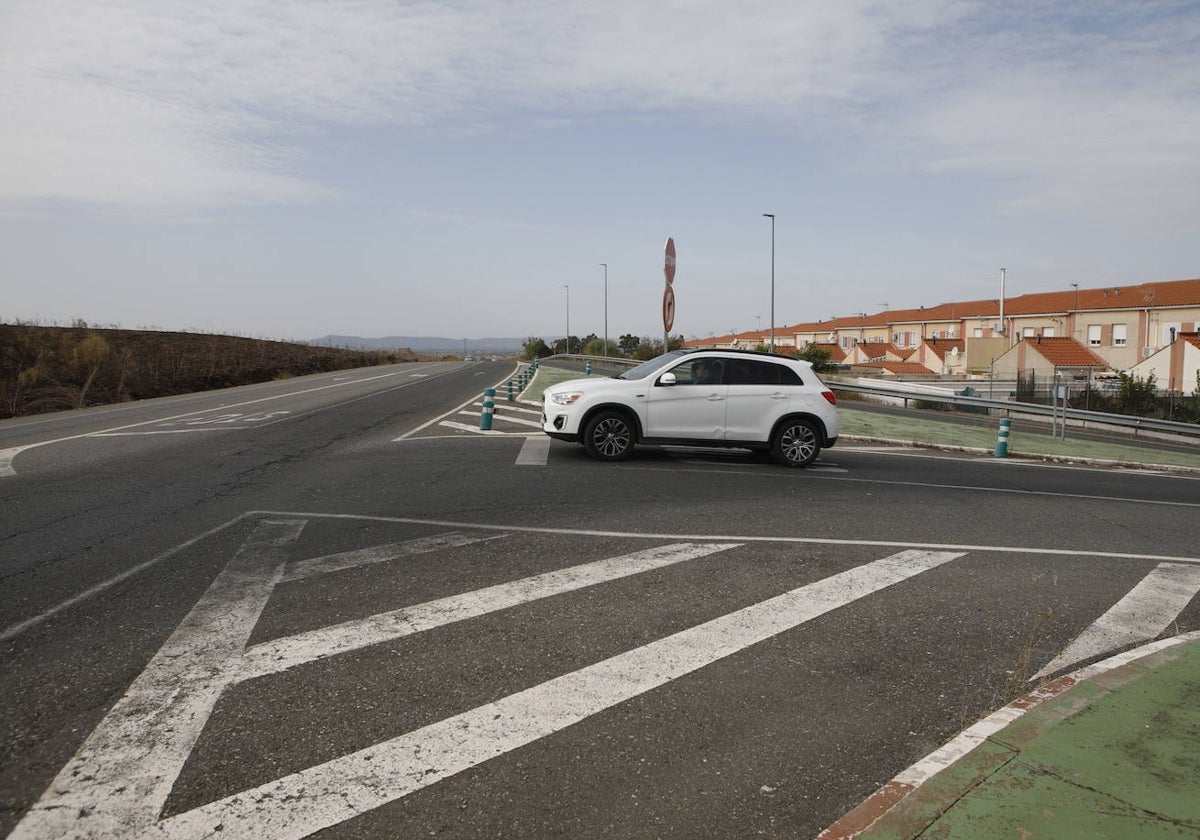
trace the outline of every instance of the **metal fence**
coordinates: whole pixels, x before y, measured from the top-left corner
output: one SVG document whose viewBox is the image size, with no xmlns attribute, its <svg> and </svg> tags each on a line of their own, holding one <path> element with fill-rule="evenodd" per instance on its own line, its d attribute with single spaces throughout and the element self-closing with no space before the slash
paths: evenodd
<svg viewBox="0 0 1200 840">
<path fill-rule="evenodd" d="M 1084 427 L 1089 425 L 1132 429 L 1135 434 L 1142 430 L 1163 432 L 1200 438 L 1200 424 L 1073 408 L 1069 401 L 1065 410 L 1060 401 L 1056 407 L 1049 398 L 1046 404 L 1032 402 L 981 397 L 961 392 L 946 392 L 930 387 L 931 383 L 921 383 L 916 389 L 899 382 L 886 385 L 867 385 L 827 379 L 827 384 L 834 390 L 901 399 L 906 406 L 910 401 L 914 403 L 939 403 L 962 409 L 970 408 L 985 409 L 990 413 L 1006 416 L 1017 414 L 1051 417 L 1062 416 Z M 970 383 L 963 383 L 965 392 L 970 390 Z"/>
</svg>

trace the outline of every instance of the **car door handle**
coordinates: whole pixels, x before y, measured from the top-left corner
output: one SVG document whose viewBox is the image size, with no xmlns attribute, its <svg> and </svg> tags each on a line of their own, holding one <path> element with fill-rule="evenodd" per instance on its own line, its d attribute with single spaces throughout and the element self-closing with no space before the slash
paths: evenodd
<svg viewBox="0 0 1200 840">
<path fill-rule="evenodd" d="M 721 394 L 713 394 L 705 398 L 709 401 L 722 401 L 724 398 Z"/>
<path fill-rule="evenodd" d="M 771 399 L 780 400 L 784 400 L 788 399 L 788 395 L 781 393 L 775 393 L 771 395 Z"/>
</svg>

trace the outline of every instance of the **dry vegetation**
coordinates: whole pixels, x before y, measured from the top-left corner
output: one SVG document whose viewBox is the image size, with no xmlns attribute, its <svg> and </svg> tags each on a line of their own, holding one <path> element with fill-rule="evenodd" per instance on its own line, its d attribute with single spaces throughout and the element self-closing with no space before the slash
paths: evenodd
<svg viewBox="0 0 1200 840">
<path fill-rule="evenodd" d="M 417 360 L 411 351 L 362 351 L 220 335 L 74 327 L 55 327 L 0 324 L 0 418 L 207 390 L 312 373 Z"/>
</svg>

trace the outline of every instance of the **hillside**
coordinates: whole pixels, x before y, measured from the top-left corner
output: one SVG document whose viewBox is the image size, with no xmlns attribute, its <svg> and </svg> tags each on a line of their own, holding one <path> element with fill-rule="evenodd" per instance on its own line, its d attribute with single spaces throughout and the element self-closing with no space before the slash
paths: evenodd
<svg viewBox="0 0 1200 840">
<path fill-rule="evenodd" d="M 228 336 L 171 332 L 13 325 L 0 325 L 0 418 L 201 391 L 319 372 L 418 360 L 410 350 L 356 350 Z"/>
<path fill-rule="evenodd" d="M 390 336 L 370 338 L 366 337 L 341 335 L 327 335 L 307 342 L 313 345 L 343 347 L 360 349 L 383 350 L 406 348 L 419 353 L 450 354 L 461 355 L 465 353 L 506 355 L 521 352 L 524 338 L 487 337 L 478 339 L 462 339 L 422 336 Z"/>
</svg>

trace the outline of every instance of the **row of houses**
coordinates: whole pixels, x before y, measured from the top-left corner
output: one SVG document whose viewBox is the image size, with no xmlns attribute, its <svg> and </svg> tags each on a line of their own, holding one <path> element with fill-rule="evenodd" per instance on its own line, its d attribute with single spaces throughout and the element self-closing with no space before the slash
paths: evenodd
<svg viewBox="0 0 1200 840">
<path fill-rule="evenodd" d="M 1029 371 L 1052 376 L 1069 370 L 1075 378 L 1092 377 L 1101 372 L 1124 371 L 1145 379 L 1152 373 L 1160 389 L 1191 393 L 1200 386 L 1200 279 L 1029 294 L 1009 298 L 960 302 L 903 310 L 890 310 L 775 328 L 776 348 L 800 348 L 812 344 L 829 351 L 833 362 L 874 370 L 885 376 L 953 375 L 1010 378 Z M 770 329 L 685 341 L 686 346 L 751 348 L 771 341 Z"/>
</svg>

